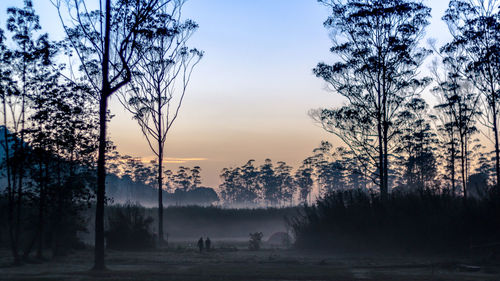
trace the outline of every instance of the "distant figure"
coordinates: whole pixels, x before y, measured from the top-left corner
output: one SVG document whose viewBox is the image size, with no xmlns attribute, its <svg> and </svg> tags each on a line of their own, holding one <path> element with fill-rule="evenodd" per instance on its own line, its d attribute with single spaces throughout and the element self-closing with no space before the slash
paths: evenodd
<svg viewBox="0 0 500 281">
<path fill-rule="evenodd" d="M 211 247 L 211 241 L 208 236 L 207 239 L 205 241 L 205 248 L 207 252 L 210 251 Z"/>
<path fill-rule="evenodd" d="M 204 244 L 203 239 L 201 236 L 200 239 L 199 239 L 197 244 L 200 252 L 200 254 L 203 250 Z"/>
</svg>

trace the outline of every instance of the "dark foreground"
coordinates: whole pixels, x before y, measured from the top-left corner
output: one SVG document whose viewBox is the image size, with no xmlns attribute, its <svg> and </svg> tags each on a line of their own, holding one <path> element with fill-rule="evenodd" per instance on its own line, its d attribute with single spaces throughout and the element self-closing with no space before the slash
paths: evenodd
<svg viewBox="0 0 500 281">
<path fill-rule="evenodd" d="M 94 272 L 89 270 L 92 265 L 92 251 L 88 250 L 75 252 L 71 255 L 37 264 L 28 264 L 18 267 L 10 267 L 8 251 L 0 250 L 0 280 L 406 280 L 451 280 L 455 281 L 466 280 L 500 280 L 500 260 L 486 260 L 482 258 L 450 257 L 431 257 L 385 256 L 369 255 L 363 256 L 314 254 L 288 250 L 263 250 L 256 252 L 245 250 L 218 249 L 212 252 L 200 254 L 193 249 L 185 248 L 167 251 L 127 252 L 107 251 L 108 272 Z"/>
</svg>

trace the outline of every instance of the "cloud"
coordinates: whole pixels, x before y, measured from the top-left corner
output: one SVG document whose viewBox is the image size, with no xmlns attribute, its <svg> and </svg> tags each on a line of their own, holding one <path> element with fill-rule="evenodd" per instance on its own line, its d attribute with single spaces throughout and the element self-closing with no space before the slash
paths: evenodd
<svg viewBox="0 0 500 281">
<path fill-rule="evenodd" d="M 204 161 L 208 160 L 208 158 L 196 157 L 165 157 L 163 162 L 166 163 L 181 164 L 189 162 L 198 161 Z M 147 157 L 142 157 L 142 160 L 144 163 L 148 163 L 153 160 L 156 160 L 156 156 L 151 156 Z"/>
<path fill-rule="evenodd" d="M 170 157 L 166 157 L 164 160 L 165 163 L 183 163 L 195 161 L 204 161 L 209 160 L 206 158 L 198 158 L 194 157 L 190 158 L 180 158 Z"/>
</svg>

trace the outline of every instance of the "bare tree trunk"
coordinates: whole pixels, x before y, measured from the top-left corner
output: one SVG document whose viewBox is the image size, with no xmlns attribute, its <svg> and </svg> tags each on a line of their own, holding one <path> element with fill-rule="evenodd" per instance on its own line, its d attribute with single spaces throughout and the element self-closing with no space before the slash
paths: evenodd
<svg viewBox="0 0 500 281">
<path fill-rule="evenodd" d="M 466 177 L 465 166 L 465 142 L 465 138 L 462 133 L 460 137 L 461 145 L 461 167 L 462 181 L 464 200 L 468 199 L 467 198 Z"/>
<path fill-rule="evenodd" d="M 106 143 L 107 108 L 107 100 L 111 92 L 111 87 L 109 83 L 110 36 L 111 10 L 111 5 L 110 0 L 106 0 L 105 5 L 105 23 L 104 46 L 102 65 L 102 86 L 100 96 L 99 119 L 100 132 L 99 137 L 98 159 L 97 168 L 97 199 L 96 206 L 95 229 L 95 237 L 94 270 L 105 270 L 104 251 L 104 214 L 105 192 L 105 185 L 106 169 L 105 165 Z"/>
<path fill-rule="evenodd" d="M 43 174 L 42 171 L 41 157 L 40 155 L 39 168 L 39 172 L 40 180 L 39 184 L 40 192 L 39 204 L 38 221 L 37 227 L 34 233 L 30 242 L 25 249 L 23 255 L 23 260 L 28 260 L 31 252 L 35 244 L 38 242 L 37 258 L 41 259 L 42 258 L 43 224 L 43 209 L 44 193 L 42 179 Z"/>
<path fill-rule="evenodd" d="M 158 91 L 159 94 L 158 99 L 158 133 L 159 131 L 158 140 L 158 162 L 159 166 L 158 171 L 158 241 L 160 246 L 164 244 L 163 221 L 163 200 L 162 196 L 163 182 L 163 171 L 162 167 L 163 163 L 163 146 L 162 127 L 161 94 L 160 96 L 161 91 Z"/>
<path fill-rule="evenodd" d="M 379 161 L 378 165 L 379 171 L 379 175 L 380 195 L 382 200 L 385 201 L 387 197 L 387 189 L 385 185 L 384 184 L 384 154 L 383 137 L 382 126 L 381 117 L 379 113 L 377 128 L 378 134 L 379 157 Z"/>
<path fill-rule="evenodd" d="M 42 164 L 42 157 L 40 154 L 40 164 L 39 162 L 40 168 L 39 166 L 40 172 L 40 191 L 39 212 L 39 218 L 38 239 L 37 252 L 36 257 L 39 259 L 43 259 L 43 244 L 44 238 L 43 240 L 44 234 L 44 216 L 45 194 L 45 189 L 46 179 L 43 175 Z M 47 169 L 47 165 L 45 165 L 45 169 Z"/>
<path fill-rule="evenodd" d="M 107 97 L 102 96 L 100 102 L 100 124 L 99 147 L 98 156 L 97 179 L 97 200 L 96 205 L 95 228 L 95 251 L 94 270 L 105 270 L 104 253 L 104 213 L 105 191 L 105 178 L 106 174 L 105 167 L 106 134 L 106 125 Z"/>
<path fill-rule="evenodd" d="M 12 185 L 11 175 L 12 171 L 11 166 L 10 152 L 8 135 L 7 128 L 7 122 L 6 101 L 4 95 L 3 102 L 3 112 L 4 134 L 5 147 L 4 148 L 5 152 L 7 179 L 7 185 L 8 207 L 8 218 L 9 236 L 11 247 L 11 252 L 15 263 L 19 263 L 19 258 L 17 244 L 14 232 L 14 195 L 14 191 Z"/>
<path fill-rule="evenodd" d="M 497 191 L 500 191 L 500 154 L 498 130 L 498 124 L 497 119 L 498 117 L 496 101 L 497 101 L 498 97 L 496 92 L 494 83 L 495 77 L 492 71 L 491 63 L 488 64 L 486 76 L 488 77 L 489 83 L 491 102 L 492 118 L 493 118 L 492 122 L 493 128 L 492 128 L 494 136 L 495 144 L 494 142 L 495 148 L 495 160 L 496 182 L 495 186 L 497 189 Z M 489 46 L 487 48 L 488 53 L 492 53 Z M 490 61 L 491 62 L 491 58 L 489 58 Z"/>
<path fill-rule="evenodd" d="M 383 125 L 384 129 L 383 133 L 384 157 L 383 165 L 384 165 L 383 173 L 383 177 L 385 190 L 385 200 L 387 199 L 388 195 L 389 188 L 388 181 L 388 126 L 387 121 L 384 120 L 384 124 Z"/>
<path fill-rule="evenodd" d="M 388 181 L 388 134 L 389 124 L 387 120 L 388 116 L 387 109 L 387 105 L 388 101 L 387 100 L 386 77 L 386 72 L 385 61 L 379 51 L 379 59 L 381 60 L 382 70 L 382 77 L 378 80 L 382 79 L 382 89 L 381 91 L 383 95 L 382 98 L 382 114 L 383 146 L 383 152 L 384 156 L 383 163 L 384 167 L 383 172 L 383 177 L 384 183 L 383 185 L 385 189 L 384 200 L 387 200 L 389 190 Z M 379 90 L 380 88 L 380 82 L 379 84 Z"/>
<path fill-rule="evenodd" d="M 21 226 L 22 216 L 21 218 L 23 192 L 24 162 L 24 141 L 25 119 L 25 107 L 26 85 L 26 67 L 27 66 L 23 65 L 23 72 L 22 76 L 23 85 L 21 107 L 21 129 L 20 133 L 21 135 L 20 140 L 17 141 L 21 144 L 18 146 L 19 152 L 19 158 L 17 162 L 18 182 L 17 191 L 16 220 L 15 227 L 16 243 L 18 246 L 21 235 Z M 20 260 L 17 260 L 16 263 L 20 263 Z"/>
<path fill-rule="evenodd" d="M 455 164 L 455 155 L 456 153 L 455 148 L 454 135 L 453 130 L 452 128 L 451 135 L 451 164 L 451 175 L 452 191 L 452 195 L 455 196 L 456 194 L 456 182 L 455 175 L 456 177 Z"/>
<path fill-rule="evenodd" d="M 18 168 L 16 169 L 19 174 L 18 175 L 17 197 L 16 210 L 16 220 L 15 224 L 16 248 L 19 244 L 19 242 L 21 234 L 21 214 L 22 194 L 23 193 L 22 186 L 22 167 L 21 169 L 22 164 L 18 162 L 18 164 L 17 162 Z M 16 263 L 20 263 L 19 259 Z M 22 147 L 22 143 L 21 141 L 21 145 Z"/>
<path fill-rule="evenodd" d="M 492 100 L 493 120 L 493 128 L 492 128 L 495 140 L 495 163 L 496 179 L 496 183 L 495 185 L 497 189 L 500 189 L 500 157 L 499 138 L 498 133 L 497 114 L 495 97 L 493 97 Z"/>
<path fill-rule="evenodd" d="M 61 241 L 65 238 L 63 234 L 62 236 L 64 230 L 61 228 L 62 224 L 59 220 L 55 220 L 53 226 L 53 232 L 52 239 L 53 237 L 52 246 L 52 253 L 54 257 L 60 256 L 62 255 L 60 246 L 62 242 Z M 57 173 L 57 189 L 58 187 L 56 206 L 56 213 L 61 214 L 63 211 L 64 195 L 63 194 L 65 191 L 63 185 L 62 176 L 61 160 L 57 158 L 57 165 L 56 169 Z M 56 151 L 60 151 L 59 146 L 56 146 Z"/>
<path fill-rule="evenodd" d="M 465 156 L 464 162 L 465 166 L 464 167 L 465 171 L 464 176 L 465 176 L 464 183 L 465 183 L 464 188 L 464 199 L 467 200 L 468 196 L 468 189 L 467 185 L 468 181 L 468 173 L 469 175 L 468 168 L 468 139 L 467 135 L 465 135 L 464 142 L 464 158 Z"/>
<path fill-rule="evenodd" d="M 162 157 L 162 152 L 160 152 L 159 161 L 159 165 L 158 186 L 158 233 L 159 245 L 163 245 L 164 241 L 163 222 L 163 207 L 162 188 L 163 184 L 162 167 L 163 162 Z"/>
</svg>

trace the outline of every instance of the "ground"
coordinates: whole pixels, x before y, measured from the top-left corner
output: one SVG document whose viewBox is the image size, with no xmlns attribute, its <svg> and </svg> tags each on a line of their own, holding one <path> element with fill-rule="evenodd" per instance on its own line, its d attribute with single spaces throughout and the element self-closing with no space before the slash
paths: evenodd
<svg viewBox="0 0 500 281">
<path fill-rule="evenodd" d="M 500 261 L 475 257 L 450 256 L 446 257 L 405 255 L 380 256 L 375 254 L 365 255 L 356 254 L 312 253 L 282 249 L 265 249 L 258 251 L 247 251 L 241 244 L 237 246 L 219 243 L 213 251 L 200 253 L 189 244 L 173 246 L 169 249 L 135 252 L 107 251 L 106 259 L 108 270 L 103 272 L 91 272 L 93 256 L 92 249 L 73 252 L 67 256 L 48 260 L 42 263 L 27 264 L 15 267 L 10 265 L 10 259 L 8 250 L 0 250 L 0 280 L 175 280 L 355 280 L 451 280 L 455 281 L 466 280 L 500 280 Z"/>
</svg>

